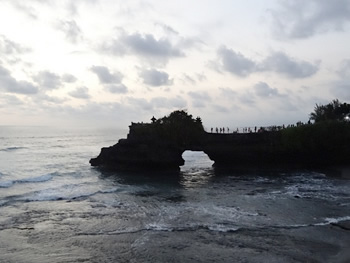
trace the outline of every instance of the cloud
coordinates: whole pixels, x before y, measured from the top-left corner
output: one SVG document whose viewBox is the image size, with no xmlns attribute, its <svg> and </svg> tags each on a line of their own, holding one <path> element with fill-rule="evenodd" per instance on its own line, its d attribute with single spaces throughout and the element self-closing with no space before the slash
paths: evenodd
<svg viewBox="0 0 350 263">
<path fill-rule="evenodd" d="M 278 91 L 277 89 L 273 88 L 270 87 L 267 83 L 263 82 L 258 82 L 258 83 L 254 85 L 254 89 L 255 93 L 257 96 L 265 98 L 270 97 L 281 96 Z"/>
<path fill-rule="evenodd" d="M 62 86 L 61 77 L 58 75 L 49 71 L 40 71 L 38 74 L 33 77 L 33 80 L 42 88 L 49 90 L 57 89 L 61 87 Z"/>
<path fill-rule="evenodd" d="M 74 75 L 70 74 L 64 74 L 62 77 L 62 81 L 66 83 L 73 83 L 77 81 L 77 79 Z"/>
<path fill-rule="evenodd" d="M 340 66 L 338 70 L 337 69 L 337 74 L 342 78 L 348 78 L 346 79 L 350 80 L 350 59 L 346 59 L 342 61 Z"/>
<path fill-rule="evenodd" d="M 14 78 L 11 75 L 10 71 L 0 65 L 0 89 L 2 89 L 7 92 L 13 93 L 31 95 L 29 94 L 34 94 L 38 93 L 38 88 L 31 83 L 26 81 L 18 81 Z"/>
<path fill-rule="evenodd" d="M 139 74 L 140 78 L 142 78 L 144 84 L 156 87 L 159 86 L 166 86 L 173 85 L 173 79 L 169 79 L 169 74 L 163 71 L 159 71 L 155 69 L 148 69 L 150 70 L 144 69 Z"/>
<path fill-rule="evenodd" d="M 245 93 L 240 95 L 239 97 L 239 101 L 244 105 L 246 105 L 253 106 L 251 105 L 255 104 L 254 96 L 249 92 L 245 92 Z"/>
<path fill-rule="evenodd" d="M 75 20 L 67 20 L 65 21 L 60 21 L 57 26 L 58 29 L 65 33 L 66 39 L 72 43 L 76 44 L 79 40 L 83 38 L 82 36 L 82 32 Z"/>
<path fill-rule="evenodd" d="M 192 99 L 192 103 L 193 107 L 198 108 L 203 108 L 206 106 L 206 102 L 212 101 L 211 100 L 211 98 L 206 91 L 202 91 L 200 92 L 188 92 L 188 94 L 191 98 Z"/>
<path fill-rule="evenodd" d="M 88 99 L 92 96 L 89 95 L 89 91 L 87 87 L 78 87 L 80 88 L 76 88 L 75 90 L 68 93 L 69 95 L 75 98 L 82 99 Z"/>
<path fill-rule="evenodd" d="M 4 101 L 6 105 L 15 106 L 23 105 L 24 103 L 23 101 L 16 96 L 10 95 L 4 95 L 6 96 L 1 96 L 3 101 Z"/>
<path fill-rule="evenodd" d="M 349 100 L 350 102 L 350 59 L 346 59 L 341 62 L 339 69 L 336 72 L 340 78 L 332 84 L 331 92 L 337 97 L 342 99 Z"/>
<path fill-rule="evenodd" d="M 212 62 L 211 67 L 218 72 L 225 71 L 237 76 L 241 77 L 245 77 L 249 75 L 254 73 L 268 71 L 277 73 L 286 76 L 290 78 L 304 78 L 309 77 L 313 75 L 319 70 L 319 66 L 306 61 L 300 60 L 290 57 L 286 54 L 282 52 L 274 52 L 268 56 L 261 62 L 254 61 L 245 57 L 245 56 L 238 52 L 236 52 L 223 46 L 218 49 L 218 62 Z"/>
<path fill-rule="evenodd" d="M 107 67 L 101 66 L 92 66 L 91 69 L 91 71 L 97 75 L 99 79 L 100 83 L 105 84 L 120 84 L 123 78 L 123 74 L 117 71 L 112 73 L 111 73 Z"/>
<path fill-rule="evenodd" d="M 140 98 L 128 97 L 127 100 L 132 107 L 136 107 L 146 111 L 153 111 L 159 109 L 165 109 L 169 110 L 176 109 L 182 109 L 186 107 L 187 106 L 187 102 L 182 97 L 178 96 L 172 98 L 162 97 L 155 97 L 149 100 L 143 99 L 145 98 Z"/>
<path fill-rule="evenodd" d="M 14 42 L 2 35 L 0 35 L 0 52 L 1 54 L 12 55 L 18 55 L 30 52 L 30 49 L 21 45 L 21 44 Z"/>
<path fill-rule="evenodd" d="M 238 93 L 230 88 L 226 87 L 219 87 L 219 89 L 221 93 L 221 95 L 225 98 L 229 99 L 230 100 L 236 99 L 238 95 Z"/>
<path fill-rule="evenodd" d="M 160 27 L 164 32 L 168 34 L 179 35 L 179 32 L 175 30 L 175 29 L 168 25 L 161 23 L 155 23 L 155 25 Z"/>
<path fill-rule="evenodd" d="M 187 82 L 188 83 L 192 85 L 195 85 L 196 84 L 196 80 L 187 74 L 185 72 L 183 75 L 182 82 L 185 83 Z"/>
<path fill-rule="evenodd" d="M 123 84 L 113 84 L 109 85 L 105 85 L 105 89 L 109 91 L 110 93 L 119 94 L 124 94 L 128 92 L 128 88 Z"/>
<path fill-rule="evenodd" d="M 222 46 L 218 49 L 217 53 L 219 58 L 219 62 L 222 69 L 240 77 L 245 77 L 255 71 L 256 65 L 254 61 L 247 58 L 240 53 Z"/>
<path fill-rule="evenodd" d="M 164 37 L 159 39 L 155 38 L 152 34 L 142 34 L 138 33 L 128 34 L 123 31 L 121 35 L 109 42 L 102 43 L 101 50 L 109 52 L 117 56 L 130 55 L 135 55 L 139 57 L 144 59 L 151 64 L 157 63 L 159 65 L 165 65 L 170 58 L 179 57 L 184 57 L 184 53 L 180 49 L 180 48 L 170 42 L 170 40 Z"/>
<path fill-rule="evenodd" d="M 259 66 L 260 70 L 265 71 L 271 71 L 282 74 L 288 77 L 293 78 L 304 78 L 309 77 L 313 75 L 318 71 L 319 67 L 308 62 L 304 61 L 298 61 L 295 59 L 288 56 L 282 52 L 275 52 L 267 57 Z"/>
<path fill-rule="evenodd" d="M 127 99 L 128 103 L 133 105 L 134 106 L 138 108 L 141 108 L 142 110 L 149 111 L 153 109 L 153 105 L 150 102 L 143 98 L 128 97 Z"/>
<path fill-rule="evenodd" d="M 214 105 L 213 104 L 214 109 L 219 112 L 225 113 L 229 112 L 229 109 L 228 108 L 221 105 L 216 105 L 218 104 Z"/>
<path fill-rule="evenodd" d="M 272 32 L 276 38 L 283 39 L 301 39 L 310 37 L 314 35 L 332 31 L 343 31 L 350 22 L 350 2 L 347 0 L 336 0 L 332 1 L 324 0 L 310 0 L 306 1 L 302 0 L 295 0 L 291 1 L 287 0 L 278 1 L 278 8 L 270 10 L 271 24 Z"/>
<path fill-rule="evenodd" d="M 337 97 L 343 99 L 341 100 L 346 100 L 350 101 L 350 83 L 347 81 L 340 81 L 337 83 L 335 83 L 335 85 L 331 90 L 333 94 Z"/>
<path fill-rule="evenodd" d="M 43 93 L 39 94 L 35 97 L 35 100 L 39 102 L 40 101 L 44 101 L 49 102 L 55 104 L 61 104 L 66 101 L 68 100 L 66 98 L 62 98 L 53 96 L 49 96 Z"/>
<path fill-rule="evenodd" d="M 173 109 L 174 108 L 178 109 L 182 109 L 186 107 L 187 105 L 187 101 L 182 98 L 178 96 L 174 98 L 158 97 L 156 97 L 151 99 L 151 103 L 154 107 L 159 108 Z"/>
</svg>

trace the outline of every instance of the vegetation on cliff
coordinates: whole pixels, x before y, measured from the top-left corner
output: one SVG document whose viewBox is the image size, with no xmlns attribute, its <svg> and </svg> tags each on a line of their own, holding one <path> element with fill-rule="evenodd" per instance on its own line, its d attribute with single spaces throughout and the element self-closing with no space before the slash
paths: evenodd
<svg viewBox="0 0 350 263">
<path fill-rule="evenodd" d="M 310 119 L 314 121 L 314 124 L 302 125 L 285 129 L 281 131 L 281 144 L 283 151 L 289 152 L 292 155 L 298 155 L 305 158 L 306 162 L 308 158 L 317 160 L 321 163 L 325 161 L 328 163 L 345 163 L 349 161 L 350 151 L 350 122 L 347 120 L 350 113 L 350 104 L 338 102 L 340 100 L 334 100 L 326 105 L 316 105 L 314 111 L 310 115 Z"/>
<path fill-rule="evenodd" d="M 130 127 L 130 137 L 136 138 L 134 137 L 142 138 L 145 140 L 153 140 L 165 142 L 174 146 L 181 148 L 186 148 L 186 147 L 199 144 L 202 137 L 204 133 L 204 130 L 201 119 L 200 117 L 195 118 L 183 110 L 176 110 L 168 115 L 158 119 L 154 118 L 152 123 L 143 124 L 137 123 L 133 123 Z"/>
<path fill-rule="evenodd" d="M 155 121 L 154 126 L 157 132 L 162 138 L 173 142 L 178 146 L 183 147 L 187 147 L 190 145 L 195 145 L 199 143 L 204 131 L 202 123 L 201 118 L 197 117 L 196 119 L 190 114 L 183 110 L 178 110 L 173 112 L 169 115 L 159 119 Z"/>
<path fill-rule="evenodd" d="M 318 105 L 317 103 L 314 109 L 314 112 L 310 113 L 310 120 L 312 120 L 316 123 L 327 121 L 348 121 L 350 118 L 350 104 L 346 103 L 341 103 L 338 99 L 334 99 L 333 101 L 326 105 Z"/>
</svg>

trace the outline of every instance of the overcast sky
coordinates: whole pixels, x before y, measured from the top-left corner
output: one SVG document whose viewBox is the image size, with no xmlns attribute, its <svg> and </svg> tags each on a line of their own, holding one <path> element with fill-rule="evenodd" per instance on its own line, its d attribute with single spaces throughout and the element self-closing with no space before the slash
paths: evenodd
<svg viewBox="0 0 350 263">
<path fill-rule="evenodd" d="M 206 127 L 234 127 L 288 124 L 307 120 L 316 103 L 327 103 L 336 98 L 344 102 L 350 103 L 350 0 L 217 0 L 183 0 L 171 1 L 149 0 L 142 1 L 92 0 L 0 0 L 0 125 L 28 125 L 115 126 L 123 128 L 131 123 L 141 121 L 148 122 L 152 116 L 161 117 L 179 109 L 187 109 L 190 114 L 201 117 Z"/>
</svg>

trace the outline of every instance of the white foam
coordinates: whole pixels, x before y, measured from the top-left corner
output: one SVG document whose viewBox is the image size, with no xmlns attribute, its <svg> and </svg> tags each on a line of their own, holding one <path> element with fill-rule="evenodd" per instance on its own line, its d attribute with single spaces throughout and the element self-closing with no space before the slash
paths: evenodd
<svg viewBox="0 0 350 263">
<path fill-rule="evenodd" d="M 343 216 L 345 217 L 331 218 L 325 218 L 325 221 L 329 224 L 335 224 L 343 221 L 347 221 L 350 220 L 350 216 Z"/>
<path fill-rule="evenodd" d="M 24 183 L 41 182 L 45 182 L 50 180 L 54 177 L 53 176 L 52 174 L 48 174 L 44 175 L 35 177 L 33 177 L 17 180 L 14 182 L 19 183 Z"/>
<path fill-rule="evenodd" d="M 240 229 L 239 227 L 228 226 L 223 224 L 217 224 L 209 226 L 208 225 L 208 229 L 212 231 L 221 232 L 234 232 Z"/>
</svg>

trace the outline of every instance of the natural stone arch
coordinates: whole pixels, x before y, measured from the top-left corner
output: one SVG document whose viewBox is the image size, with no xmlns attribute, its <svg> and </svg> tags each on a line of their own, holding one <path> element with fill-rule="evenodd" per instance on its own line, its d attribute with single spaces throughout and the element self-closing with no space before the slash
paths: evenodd
<svg viewBox="0 0 350 263">
<path fill-rule="evenodd" d="M 189 168 L 193 167 L 202 168 L 207 168 L 212 167 L 212 166 L 214 163 L 214 161 L 209 158 L 209 157 L 204 151 L 200 150 L 184 150 L 181 156 L 184 160 L 184 165 L 180 167 L 182 168 L 186 168 L 189 167 Z"/>
</svg>

